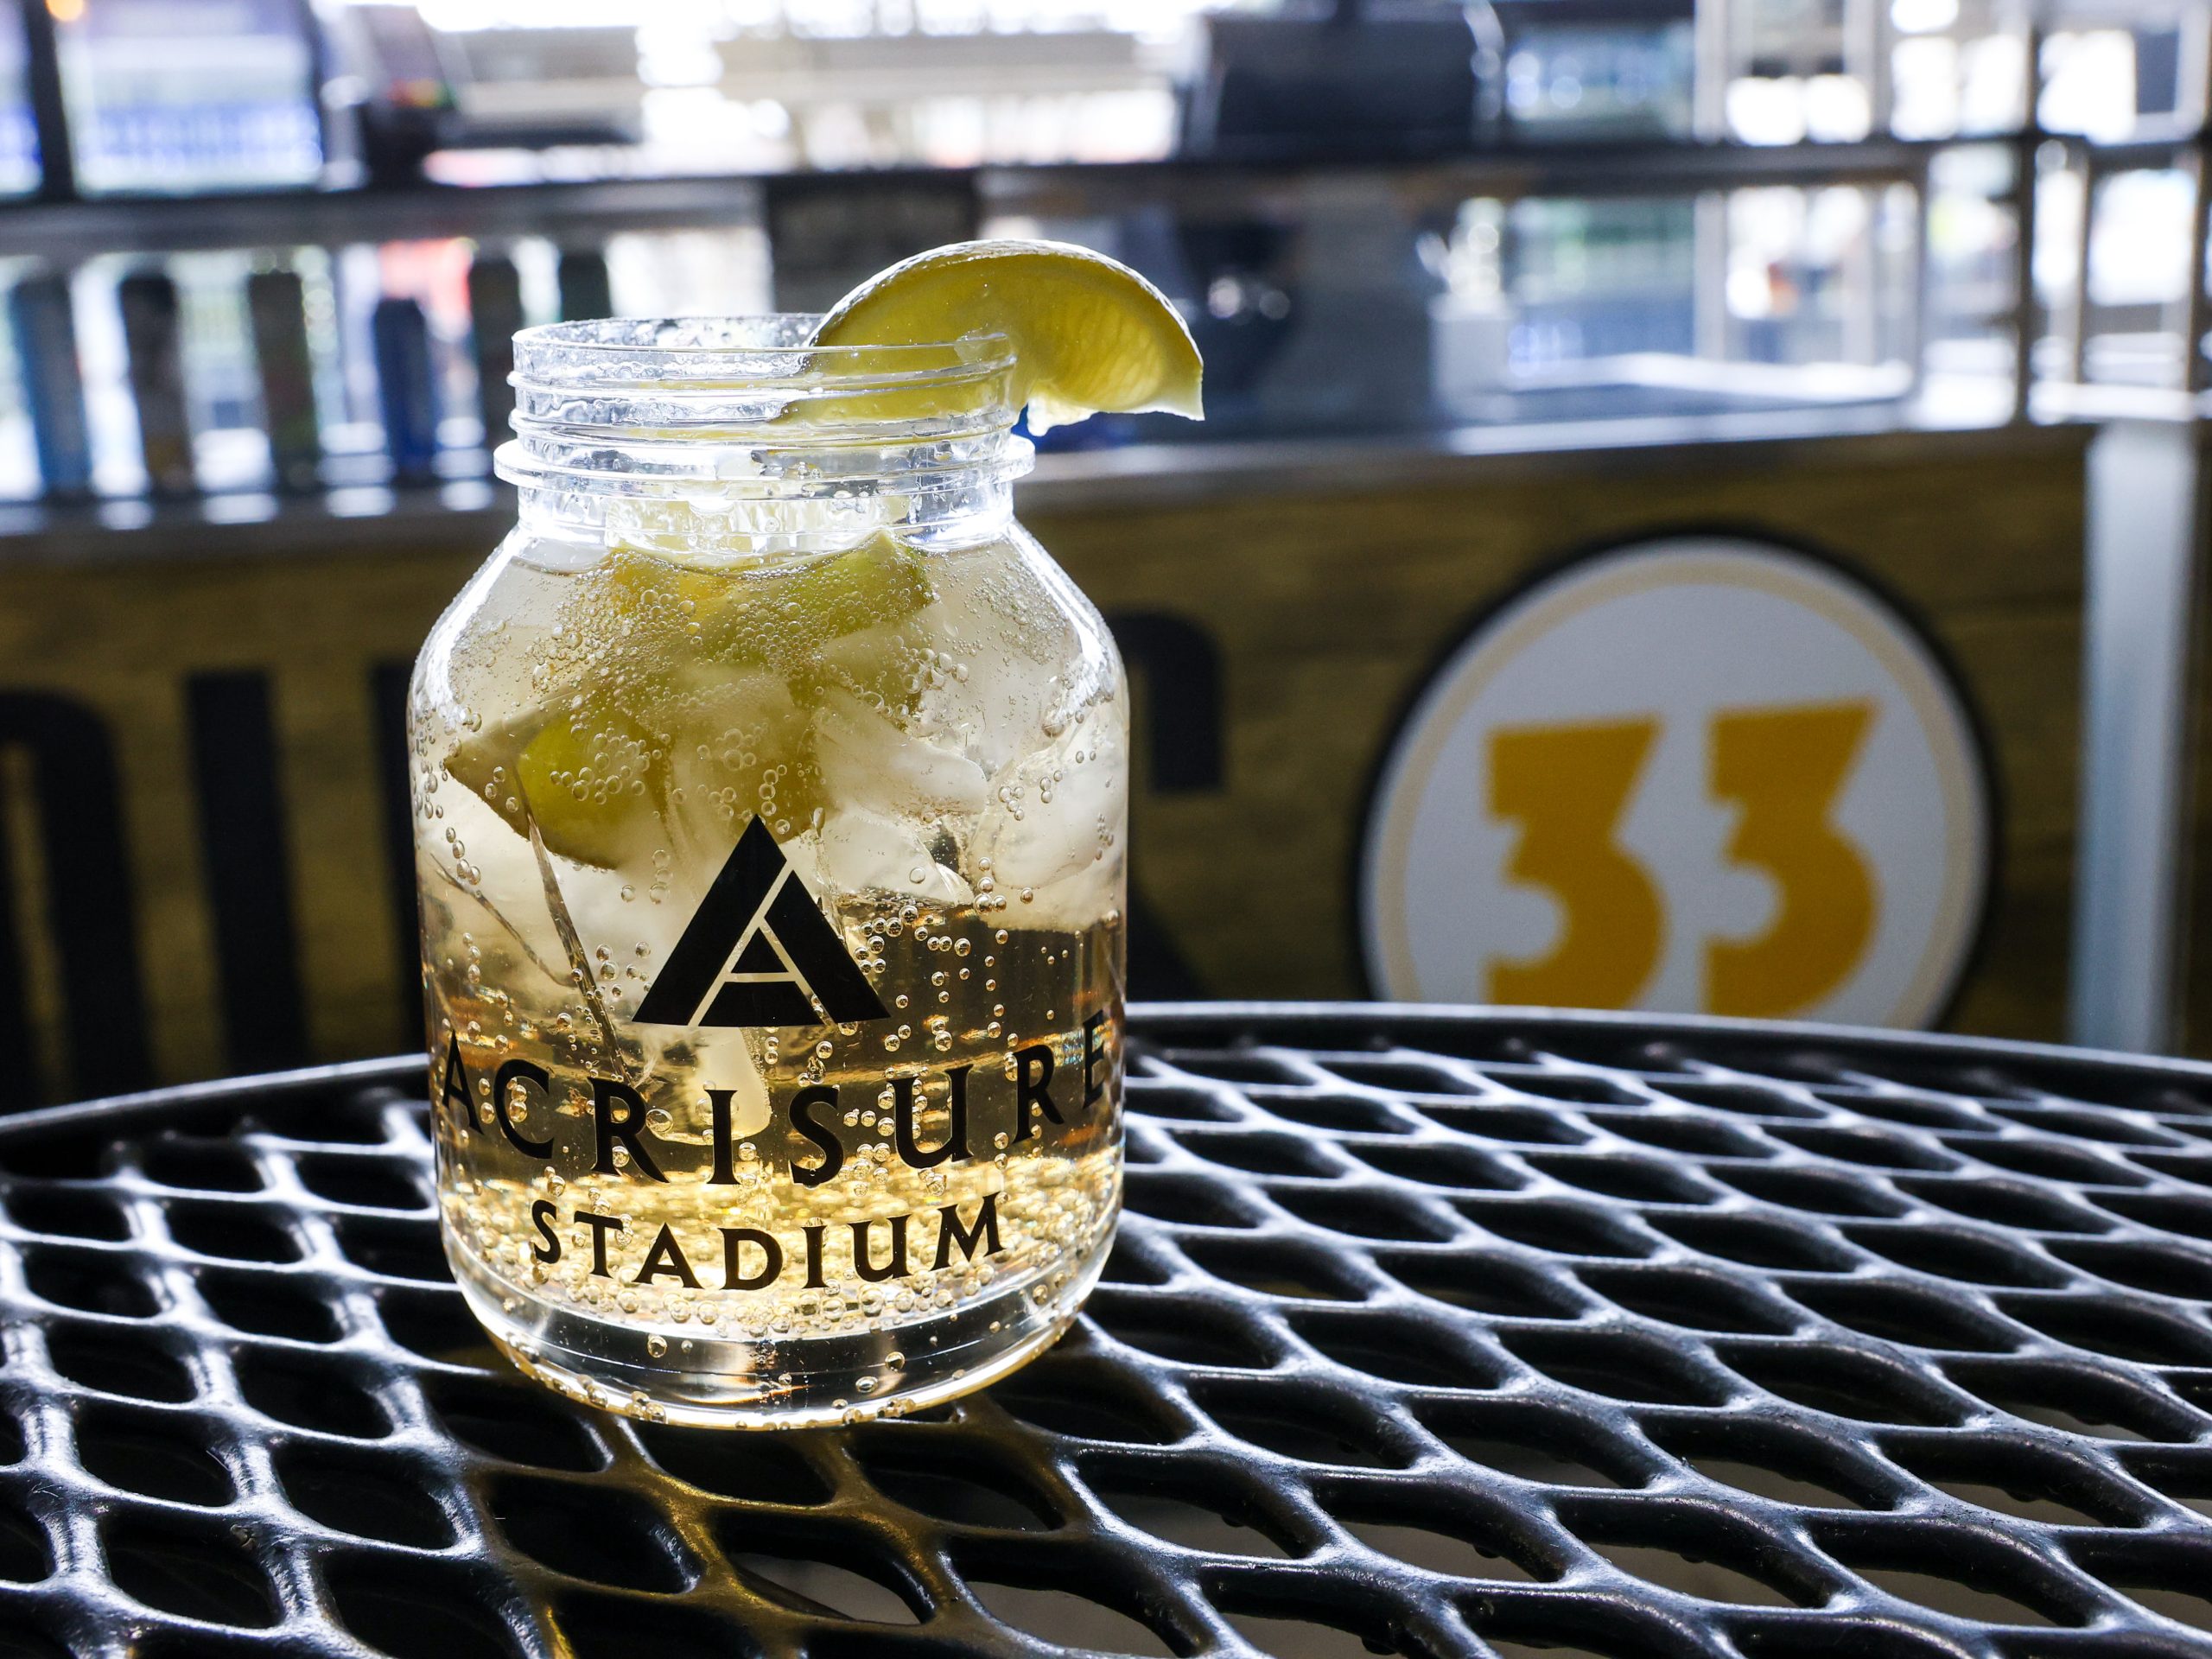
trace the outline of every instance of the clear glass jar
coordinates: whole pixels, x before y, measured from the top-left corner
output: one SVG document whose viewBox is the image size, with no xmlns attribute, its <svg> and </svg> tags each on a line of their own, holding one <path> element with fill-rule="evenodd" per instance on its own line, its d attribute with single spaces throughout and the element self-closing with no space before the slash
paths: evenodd
<svg viewBox="0 0 2212 1659">
<path fill-rule="evenodd" d="M 519 490 L 520 522 L 435 626 L 416 664 L 409 711 L 439 1193 L 447 1256 L 476 1316 L 522 1369 L 575 1398 L 657 1421 L 749 1426 L 816 1424 L 905 1411 L 982 1386 L 1052 1342 L 1095 1283 L 1118 1213 L 1128 707 L 1121 662 L 1097 613 L 1011 514 L 1010 488 L 1032 452 L 1014 435 L 1002 341 L 882 349 L 806 347 L 810 317 L 566 324 L 517 337 L 515 430 L 497 466 Z"/>
</svg>

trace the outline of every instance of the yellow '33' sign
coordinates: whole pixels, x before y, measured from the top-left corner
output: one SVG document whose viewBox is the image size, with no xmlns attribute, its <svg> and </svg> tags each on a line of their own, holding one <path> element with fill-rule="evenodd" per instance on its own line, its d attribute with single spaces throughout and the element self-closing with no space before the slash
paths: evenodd
<svg viewBox="0 0 2212 1659">
<path fill-rule="evenodd" d="M 1672 537 L 1583 560 L 1521 595 L 1478 629 L 1433 680 L 1398 737 L 1371 811 L 1362 887 L 1367 956 L 1378 990 L 1395 997 L 1925 1023 L 1938 1014 L 1973 940 L 1985 886 L 1989 830 L 1979 752 L 1956 692 L 1916 632 L 1881 601 L 1822 563 L 1732 537 Z"/>
</svg>

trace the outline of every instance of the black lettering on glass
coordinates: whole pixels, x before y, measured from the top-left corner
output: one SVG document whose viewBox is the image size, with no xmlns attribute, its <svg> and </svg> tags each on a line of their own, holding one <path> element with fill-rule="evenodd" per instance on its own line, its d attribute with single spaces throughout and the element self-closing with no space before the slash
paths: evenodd
<svg viewBox="0 0 2212 1659">
<path fill-rule="evenodd" d="M 551 1157 L 555 1143 L 550 1136 L 540 1141 L 525 1136 L 514 1122 L 512 1093 L 517 1082 L 531 1082 L 550 1102 L 550 1078 L 544 1068 L 524 1058 L 510 1058 L 502 1064 L 496 1073 L 493 1087 L 493 1105 L 499 1128 L 509 1142 L 518 1150 L 531 1157 L 541 1159 Z"/>
<path fill-rule="evenodd" d="M 476 1127 L 474 1114 L 474 1103 L 469 1092 L 469 1082 L 456 1033 L 449 1032 L 449 1040 L 440 1083 L 439 1103 L 441 1109 L 450 1109 L 449 1116 L 457 1116 L 462 1133 L 473 1133 Z"/>
<path fill-rule="evenodd" d="M 1048 1094 L 1054 1071 L 1054 1059 L 1050 1046 L 1040 1044 L 1021 1048 L 1014 1056 L 1017 1069 L 1015 1122 L 1013 1140 L 1017 1142 L 1030 1138 L 1035 1130 L 1034 1114 L 1039 1110 L 1054 1124 L 1065 1125 L 1065 1120 Z"/>
<path fill-rule="evenodd" d="M 918 1143 L 916 1123 L 918 1091 L 915 1078 L 902 1077 L 893 1080 L 894 1141 L 899 1156 L 910 1168 L 931 1168 L 957 1156 L 963 1160 L 970 1156 L 967 1144 L 967 1078 L 973 1066 L 963 1065 L 947 1071 L 950 1095 L 948 1105 L 949 1121 L 945 1139 L 937 1147 L 925 1150 Z"/>
<path fill-rule="evenodd" d="M 986 1255 L 1001 1254 L 1001 1249 L 995 1210 L 996 1193 L 985 1195 L 976 1222 L 971 1229 L 961 1226 L 957 1206 L 947 1206 L 939 1211 L 940 1230 L 933 1266 L 940 1270 L 950 1265 L 951 1248 L 957 1243 L 963 1259 L 972 1262 L 979 1240 L 986 1243 Z"/>
<path fill-rule="evenodd" d="M 711 1089 L 707 1090 L 711 1113 L 711 1139 L 713 1162 L 709 1185 L 734 1185 L 737 1179 L 732 1164 L 732 1098 L 734 1091 L 728 1089 Z"/>
<path fill-rule="evenodd" d="M 760 1289 L 773 1282 L 781 1273 L 784 1259 L 781 1245 L 772 1234 L 759 1229 L 747 1227 L 719 1229 L 723 1240 L 724 1290 L 747 1291 Z M 764 1265 L 756 1274 L 746 1274 L 740 1272 L 741 1251 L 749 1243 L 761 1252 Z"/>
<path fill-rule="evenodd" d="M 646 1110 L 645 1103 L 636 1090 L 625 1084 L 594 1076 L 592 1079 L 596 1147 L 594 1170 L 603 1176 L 620 1173 L 613 1155 L 618 1140 L 641 1173 L 652 1180 L 664 1182 L 665 1179 L 642 1143 Z"/>
<path fill-rule="evenodd" d="M 632 1283 L 648 1284 L 659 1275 L 675 1276 L 687 1289 L 698 1290 L 700 1286 L 670 1226 L 663 1224 Z"/>
<path fill-rule="evenodd" d="M 531 1217 L 540 1239 L 531 1246 L 533 1258 L 541 1263 L 549 1265 L 558 1262 L 561 1255 L 561 1245 L 552 1226 L 556 1207 L 550 1200 L 538 1199 L 531 1205 Z"/>
<path fill-rule="evenodd" d="M 1108 1013 L 1101 1009 L 1083 1023 L 1084 1048 L 1083 1052 L 1084 1107 L 1087 1111 L 1106 1094 L 1107 1082 L 1096 1075 L 1097 1065 L 1109 1058 L 1104 1046 L 1098 1039 L 1098 1034 L 1108 1020 Z"/>
<path fill-rule="evenodd" d="M 868 1220 L 851 1222 L 855 1274 L 864 1282 L 881 1282 L 907 1274 L 906 1245 L 907 1215 L 899 1214 L 888 1219 L 891 1246 L 889 1260 L 881 1268 L 873 1265 L 873 1249 L 868 1237 L 874 1222 Z"/>
<path fill-rule="evenodd" d="M 804 1166 L 793 1159 L 791 1164 L 791 1179 L 799 1185 L 816 1187 L 836 1177 L 845 1159 L 842 1146 L 831 1128 L 813 1116 L 815 1107 L 824 1107 L 834 1112 L 838 1103 L 839 1091 L 836 1085 L 811 1085 L 795 1093 L 789 1109 L 792 1128 L 823 1154 L 820 1163 Z"/>
<path fill-rule="evenodd" d="M 596 1276 L 612 1276 L 607 1267 L 607 1236 L 610 1230 L 617 1232 L 626 1230 L 626 1224 L 622 1218 L 577 1210 L 573 1217 L 591 1228 L 593 1235 L 593 1274 Z"/>
</svg>

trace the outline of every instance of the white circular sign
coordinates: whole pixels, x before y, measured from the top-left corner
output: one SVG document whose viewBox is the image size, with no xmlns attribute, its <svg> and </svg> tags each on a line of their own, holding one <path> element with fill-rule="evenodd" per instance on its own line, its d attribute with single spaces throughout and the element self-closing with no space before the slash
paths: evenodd
<svg viewBox="0 0 2212 1659">
<path fill-rule="evenodd" d="M 1923 1026 L 1941 1014 L 1973 944 L 1986 895 L 1990 835 L 1982 758 L 1959 694 L 1915 629 L 1868 590 L 1822 563 L 1771 545 L 1729 537 L 1682 536 L 1640 543 L 1584 560 L 1538 584 L 1487 620 L 1433 678 L 1397 737 L 1370 810 L 1362 874 L 1364 944 L 1372 982 L 1391 999 L 1576 1006 Z"/>
</svg>

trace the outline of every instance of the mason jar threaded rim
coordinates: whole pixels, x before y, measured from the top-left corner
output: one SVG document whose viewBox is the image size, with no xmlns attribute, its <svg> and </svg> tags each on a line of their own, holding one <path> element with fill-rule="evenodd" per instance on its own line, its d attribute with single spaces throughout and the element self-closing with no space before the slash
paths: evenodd
<svg viewBox="0 0 2212 1659">
<path fill-rule="evenodd" d="M 497 474 L 521 489 L 526 514 L 577 523 L 601 523 L 612 499 L 680 500 L 713 513 L 712 502 L 770 504 L 896 495 L 906 500 L 906 517 L 934 518 L 999 494 L 1033 463 L 1033 448 L 1014 434 L 1014 354 L 1003 335 L 982 334 L 940 343 L 877 346 L 811 345 L 820 317 L 800 313 L 757 315 L 606 319 L 534 327 L 515 335 L 513 438 L 494 454 Z"/>
<path fill-rule="evenodd" d="M 762 427 L 781 440 L 800 428 L 815 442 L 848 442 L 925 432 L 944 435 L 1012 425 L 1014 355 L 1004 335 L 980 334 L 940 343 L 822 346 L 809 342 L 820 317 L 803 313 L 747 317 L 616 318 L 542 326 L 521 331 L 514 337 L 517 433 L 547 425 L 621 429 L 645 434 Z"/>
</svg>

